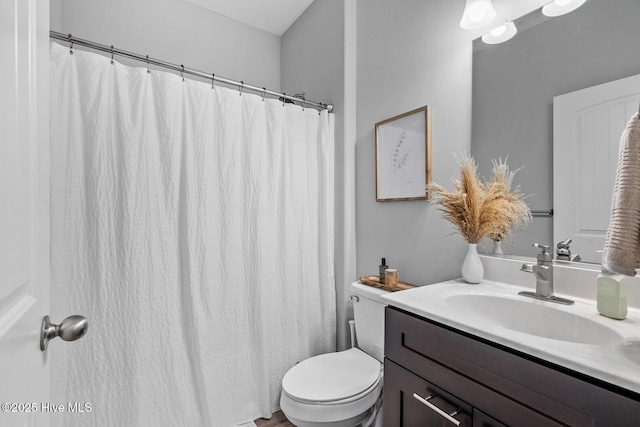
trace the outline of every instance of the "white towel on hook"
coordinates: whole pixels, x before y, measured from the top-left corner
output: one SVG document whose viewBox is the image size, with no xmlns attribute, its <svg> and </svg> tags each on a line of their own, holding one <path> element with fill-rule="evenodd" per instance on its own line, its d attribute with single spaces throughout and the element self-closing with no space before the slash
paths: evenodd
<svg viewBox="0 0 640 427">
<path fill-rule="evenodd" d="M 603 253 L 602 267 L 608 271 L 635 277 L 637 264 L 640 259 L 640 114 L 636 113 L 630 120 L 621 136 L 616 177 L 612 201 L 612 210 Z"/>
</svg>

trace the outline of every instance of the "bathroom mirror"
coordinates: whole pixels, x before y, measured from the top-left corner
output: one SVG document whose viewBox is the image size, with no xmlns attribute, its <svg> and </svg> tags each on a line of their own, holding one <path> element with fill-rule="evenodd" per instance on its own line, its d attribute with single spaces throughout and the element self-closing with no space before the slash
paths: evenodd
<svg viewBox="0 0 640 427">
<path fill-rule="evenodd" d="M 640 12 L 640 3 L 636 0 L 590 0 L 572 13 L 554 18 L 546 18 L 539 9 L 516 20 L 518 34 L 512 39 L 499 45 L 486 45 L 479 39 L 473 42 L 473 109 L 471 153 L 478 163 L 480 176 L 489 176 L 492 159 L 508 157 L 508 163 L 513 170 L 519 168 L 514 181 L 528 197 L 527 203 L 535 214 L 533 220 L 525 229 L 517 231 L 502 244 L 505 254 L 535 257 L 536 251 L 531 245 L 535 242 L 551 245 L 555 251 L 557 242 L 553 235 L 571 237 L 573 230 L 555 222 L 558 215 L 545 214 L 554 208 L 554 198 L 561 197 L 574 182 L 584 185 L 591 185 L 588 180 L 570 180 L 563 176 L 562 165 L 566 158 L 554 158 L 553 121 L 553 105 L 554 97 L 620 79 L 640 73 L 640 56 L 633 54 L 640 39 L 640 26 L 636 23 Z M 602 257 L 590 247 L 580 247 L 578 242 L 573 242 L 570 247 L 572 254 L 580 254 L 583 260 L 598 263 Z M 593 205 L 610 207 L 611 193 L 593 199 Z M 554 176 L 554 161 L 560 173 Z M 616 131 L 618 139 L 624 127 Z"/>
</svg>

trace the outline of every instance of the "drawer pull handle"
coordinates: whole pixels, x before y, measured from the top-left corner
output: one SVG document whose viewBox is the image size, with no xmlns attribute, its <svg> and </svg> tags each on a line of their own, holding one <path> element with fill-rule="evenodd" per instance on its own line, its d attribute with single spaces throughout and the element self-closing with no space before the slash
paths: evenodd
<svg viewBox="0 0 640 427">
<path fill-rule="evenodd" d="M 458 412 L 458 410 L 454 411 L 451 415 L 445 412 L 430 402 L 428 400 L 434 397 L 433 394 L 425 398 L 414 392 L 413 397 L 449 421 L 457 426 L 461 425 L 459 421 L 452 417 L 452 415 L 456 415 Z"/>
</svg>

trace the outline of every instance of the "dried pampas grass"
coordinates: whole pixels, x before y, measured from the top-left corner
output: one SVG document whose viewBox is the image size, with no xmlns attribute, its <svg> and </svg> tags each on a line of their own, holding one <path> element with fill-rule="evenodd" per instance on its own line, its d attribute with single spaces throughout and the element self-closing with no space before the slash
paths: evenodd
<svg viewBox="0 0 640 427">
<path fill-rule="evenodd" d="M 462 159 L 458 158 L 461 174 L 460 179 L 453 179 L 456 191 L 451 193 L 438 184 L 432 183 L 430 187 L 440 208 L 443 213 L 443 217 L 452 223 L 468 243 L 477 243 L 485 237 L 489 237 L 495 240 L 500 240 L 515 229 L 522 227 L 531 220 L 530 210 L 524 202 L 520 187 L 511 188 L 516 171 L 511 171 L 505 160 L 493 161 L 492 175 L 490 181 L 482 182 L 479 178 L 477 172 L 477 166 L 473 158 L 465 155 Z"/>
</svg>

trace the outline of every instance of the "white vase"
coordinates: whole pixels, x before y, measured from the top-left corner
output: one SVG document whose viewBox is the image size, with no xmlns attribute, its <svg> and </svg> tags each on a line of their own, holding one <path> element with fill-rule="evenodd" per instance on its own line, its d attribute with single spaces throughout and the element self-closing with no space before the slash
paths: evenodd
<svg viewBox="0 0 640 427">
<path fill-rule="evenodd" d="M 463 262 L 461 271 L 463 279 L 468 283 L 476 284 L 481 282 L 483 278 L 484 274 L 484 269 L 481 260 L 477 251 L 477 244 L 470 243 L 466 256 Z"/>
<path fill-rule="evenodd" d="M 495 255 L 500 256 L 504 255 L 501 245 L 501 241 L 499 240 L 492 240 L 493 242 L 493 249 L 491 253 L 491 255 Z"/>
</svg>

